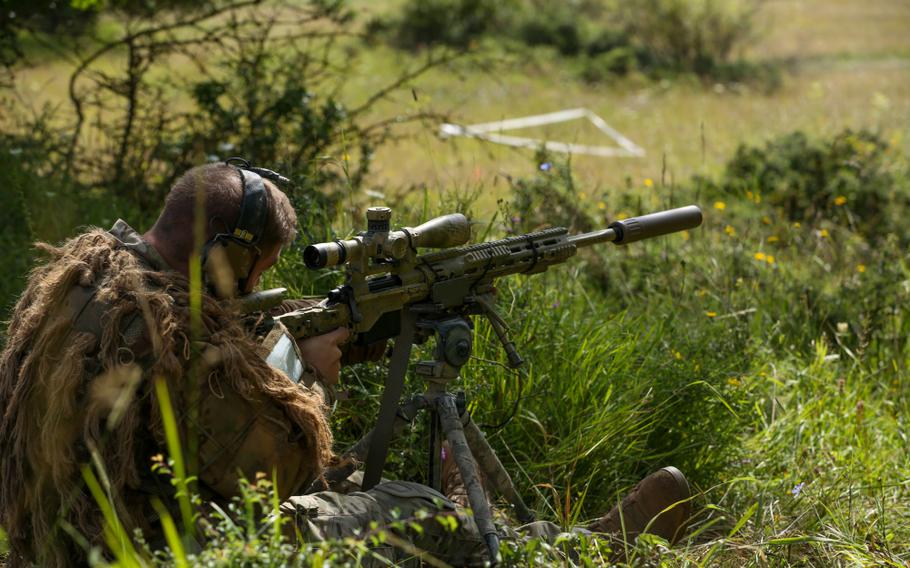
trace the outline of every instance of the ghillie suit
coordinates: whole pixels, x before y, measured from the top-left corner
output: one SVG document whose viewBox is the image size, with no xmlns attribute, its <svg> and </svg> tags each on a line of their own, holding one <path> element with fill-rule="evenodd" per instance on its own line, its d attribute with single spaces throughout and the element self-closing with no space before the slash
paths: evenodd
<svg viewBox="0 0 910 568">
<path fill-rule="evenodd" d="M 318 475 L 331 457 L 331 437 L 321 396 L 296 384 L 264 363 L 262 349 L 244 329 L 237 315 L 208 296 L 203 296 L 200 336 L 191 342 L 188 281 L 165 265 L 158 254 L 121 220 L 110 233 L 96 228 L 57 247 L 38 245 L 51 259 L 34 270 L 11 318 L 6 346 L 0 358 L 0 460 L 0 523 L 9 533 L 11 564 L 67 565 L 85 562 L 85 552 L 71 535 L 79 533 L 92 545 L 102 545 L 103 520 L 98 506 L 84 486 L 82 469 L 95 462 L 95 476 L 108 479 L 116 510 L 127 531 L 138 528 L 155 533 L 158 523 L 150 505 L 151 496 L 173 494 L 171 483 L 150 471 L 152 456 L 165 452 L 164 428 L 154 381 L 165 380 L 185 444 L 191 431 L 198 432 L 199 491 L 212 500 L 233 496 L 240 473 L 252 479 L 258 471 L 277 471 L 280 496 L 290 496 Z"/>
</svg>

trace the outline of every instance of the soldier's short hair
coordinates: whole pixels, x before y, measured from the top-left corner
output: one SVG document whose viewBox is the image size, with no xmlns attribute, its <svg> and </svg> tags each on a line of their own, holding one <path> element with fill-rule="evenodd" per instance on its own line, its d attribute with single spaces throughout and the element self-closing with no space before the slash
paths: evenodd
<svg viewBox="0 0 910 568">
<path fill-rule="evenodd" d="M 167 231 L 193 226 L 197 192 L 204 190 L 208 240 L 218 233 L 230 233 L 236 224 L 239 217 L 243 189 L 237 168 L 223 163 L 214 163 L 195 167 L 187 171 L 175 182 L 166 198 L 164 208 L 156 224 L 158 228 Z M 269 180 L 264 180 L 269 196 L 269 211 L 259 246 L 263 248 L 290 244 L 296 236 L 297 217 L 288 197 Z"/>
</svg>

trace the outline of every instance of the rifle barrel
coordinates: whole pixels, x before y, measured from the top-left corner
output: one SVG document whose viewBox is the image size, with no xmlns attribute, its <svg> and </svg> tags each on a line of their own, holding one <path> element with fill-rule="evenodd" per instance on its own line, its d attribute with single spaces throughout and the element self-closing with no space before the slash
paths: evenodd
<svg viewBox="0 0 910 568">
<path fill-rule="evenodd" d="M 702 221 L 702 212 L 697 206 L 692 205 L 645 215 L 614 222 L 606 229 L 572 236 L 567 240 L 578 247 L 583 247 L 606 242 L 613 242 L 618 245 L 628 243 L 698 227 Z"/>
<path fill-rule="evenodd" d="M 569 236 L 568 241 L 580 248 L 602 243 L 605 242 L 612 242 L 616 240 L 617 234 L 615 230 L 611 228 Z"/>
</svg>

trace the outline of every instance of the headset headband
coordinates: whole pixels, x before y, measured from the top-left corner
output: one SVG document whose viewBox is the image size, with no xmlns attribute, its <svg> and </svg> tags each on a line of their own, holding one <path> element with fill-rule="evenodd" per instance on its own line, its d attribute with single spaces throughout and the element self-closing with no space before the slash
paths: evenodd
<svg viewBox="0 0 910 568">
<path fill-rule="evenodd" d="M 224 162 L 236 168 L 241 178 L 243 194 L 240 211 L 237 222 L 229 237 L 243 245 L 252 246 L 258 243 L 264 231 L 267 222 L 269 205 L 268 192 L 263 182 L 263 178 L 282 183 L 289 183 L 289 179 L 269 169 L 256 167 L 252 167 L 248 161 L 239 157 L 231 157 Z"/>
</svg>

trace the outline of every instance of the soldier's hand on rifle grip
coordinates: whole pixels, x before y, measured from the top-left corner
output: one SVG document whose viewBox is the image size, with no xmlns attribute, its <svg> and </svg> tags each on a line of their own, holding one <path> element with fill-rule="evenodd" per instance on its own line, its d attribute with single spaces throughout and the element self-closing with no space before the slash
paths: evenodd
<svg viewBox="0 0 910 568">
<path fill-rule="evenodd" d="M 350 330 L 342 327 L 321 335 L 297 341 L 303 359 L 313 367 L 320 374 L 319 378 L 327 385 L 338 384 L 340 371 L 342 354 L 341 347 L 350 337 Z"/>
</svg>

